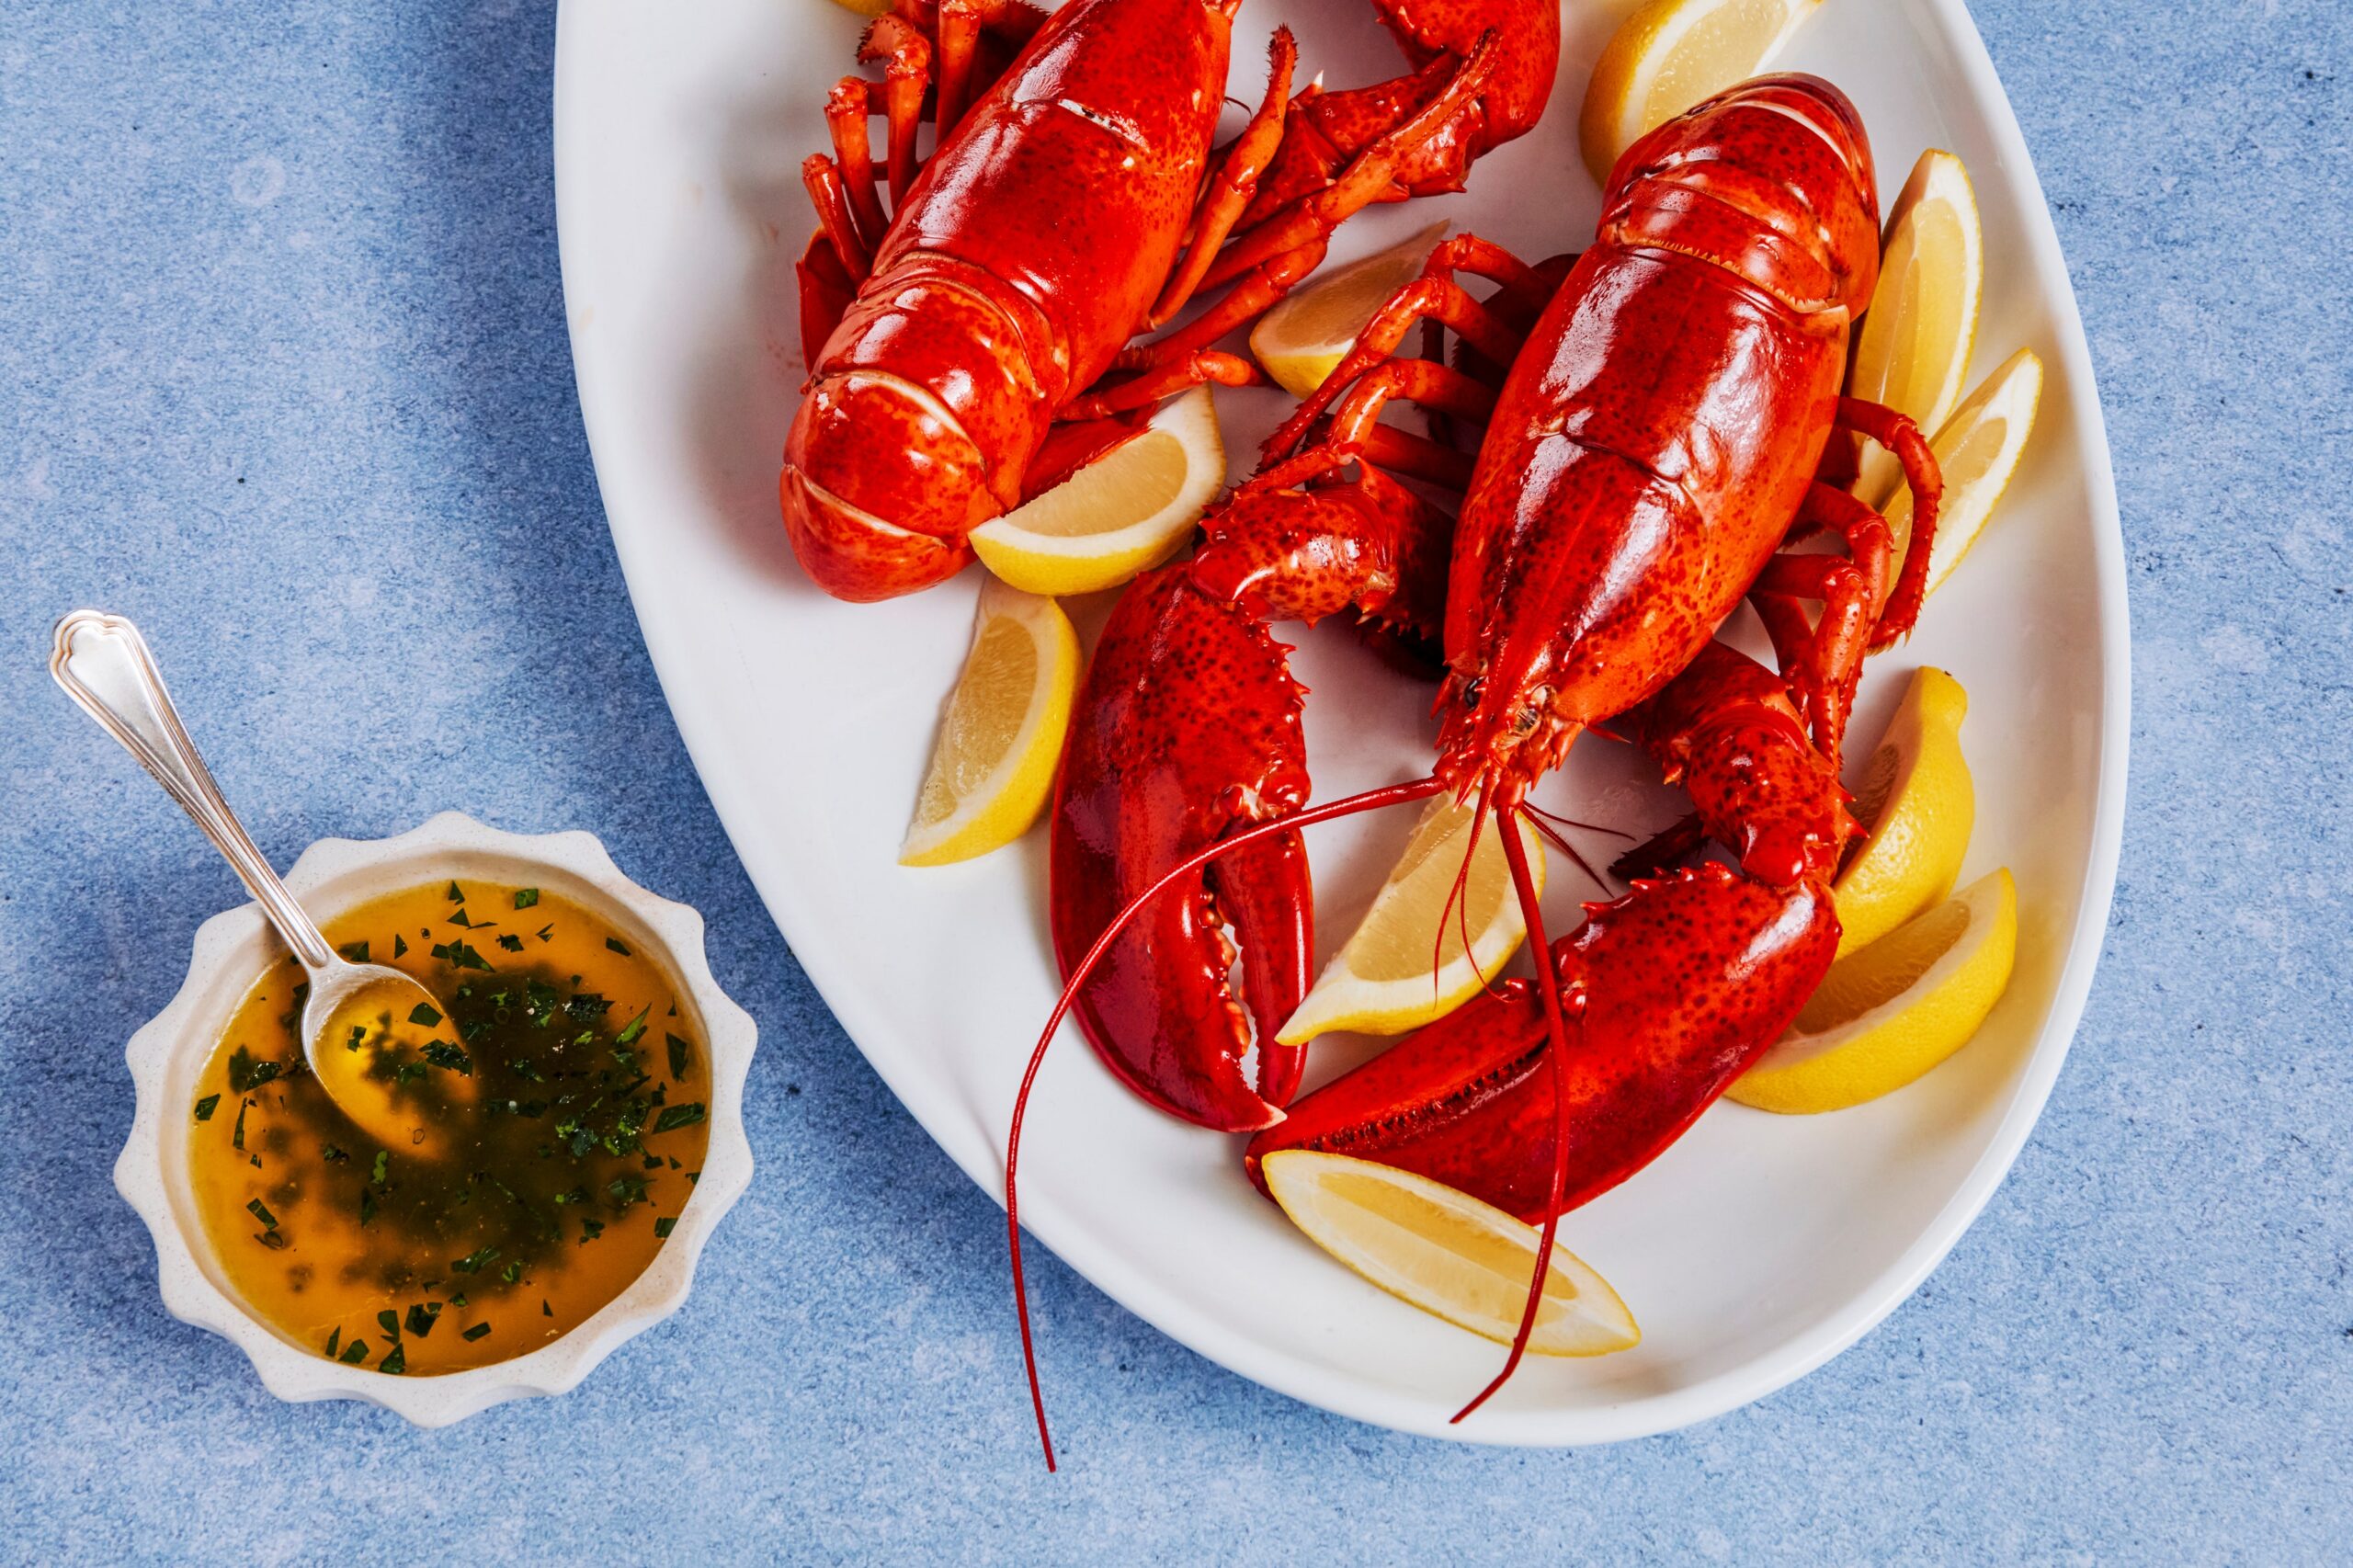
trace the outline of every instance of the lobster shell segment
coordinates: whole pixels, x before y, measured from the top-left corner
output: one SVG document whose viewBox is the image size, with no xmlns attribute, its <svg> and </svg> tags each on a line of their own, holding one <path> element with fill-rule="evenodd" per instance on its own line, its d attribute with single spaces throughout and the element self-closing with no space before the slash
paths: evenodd
<svg viewBox="0 0 2353 1568">
<path fill-rule="evenodd" d="M 1777 890 L 1711 863 L 1647 882 L 1611 903 L 1589 905 L 1587 924 L 1552 948 L 1565 995 L 1584 998 L 1565 1062 L 1567 1169 L 1562 1209 L 1574 1209 L 1608 1190 L 1654 1160 L 1787 1028 L 1830 965 L 1839 930 L 1827 892 L 1810 881 Z M 1399 1045 L 1296 1103 L 1281 1124 L 1254 1137 L 1245 1153 L 1245 1169 L 1264 1191 L 1260 1163 L 1267 1153 L 1300 1147 L 1346 1153 L 1426 1176 L 1540 1224 L 1553 1163 L 1556 1080 L 1540 1006 L 1528 983 L 1516 980 L 1406 1038 Z"/>
<path fill-rule="evenodd" d="M 1069 974 L 1118 913 L 1179 862 L 1235 828 L 1294 812 L 1310 790 L 1301 724 L 1302 691 L 1287 672 L 1285 651 L 1253 617 L 1197 591 L 1182 563 L 1137 577 L 1108 621 L 1077 704 L 1057 782 L 1051 855 L 1051 926 L 1061 969 Z M 1084 1033 L 1114 1073 L 1151 1104 L 1194 1123 L 1243 1132 L 1272 1125 L 1297 1084 L 1302 1054 L 1271 1038 L 1305 992 L 1313 954 L 1308 861 L 1295 832 L 1241 847 L 1159 896 L 1116 941 L 1072 1009 Z M 1238 939 L 1244 969 L 1244 999 L 1237 999 L 1229 982 Z M 1256 1085 L 1245 1070 L 1255 1022 L 1261 1051 Z"/>
</svg>

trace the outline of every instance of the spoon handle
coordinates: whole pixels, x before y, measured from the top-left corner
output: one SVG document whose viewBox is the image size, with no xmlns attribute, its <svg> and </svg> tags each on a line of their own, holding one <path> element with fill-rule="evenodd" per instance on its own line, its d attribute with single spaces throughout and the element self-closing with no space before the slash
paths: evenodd
<svg viewBox="0 0 2353 1568">
<path fill-rule="evenodd" d="M 80 608 L 57 621 L 50 668 L 58 684 L 141 763 L 223 854 L 305 969 L 316 970 L 335 960 L 321 932 L 287 889 L 231 810 L 183 725 L 147 644 L 131 620 L 96 610 Z"/>
</svg>

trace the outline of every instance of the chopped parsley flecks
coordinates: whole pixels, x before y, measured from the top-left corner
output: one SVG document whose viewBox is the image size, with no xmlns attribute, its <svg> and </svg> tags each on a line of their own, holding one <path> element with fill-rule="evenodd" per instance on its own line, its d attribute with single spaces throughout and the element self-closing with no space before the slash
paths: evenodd
<svg viewBox="0 0 2353 1568">
<path fill-rule="evenodd" d="M 665 1108 L 656 1120 L 654 1131 L 662 1134 L 705 1121 L 706 1108 L 702 1102 L 691 1102 Z"/>
<path fill-rule="evenodd" d="M 325 1360 L 401 1375 L 435 1375 L 521 1353 L 545 1337 L 493 1335 L 501 1307 L 525 1312 L 535 1295 L 552 1335 L 587 1317 L 629 1285 L 673 1234 L 707 1140 L 708 1062 L 694 1040 L 677 1031 L 681 1006 L 660 968 L 594 916 L 539 890 L 440 882 L 392 896 L 331 924 L 328 941 L 355 963 L 382 952 L 436 989 L 436 1002 L 404 1010 L 411 1038 L 388 1015 L 347 1041 L 365 1073 L 415 1119 L 405 1136 L 383 1145 L 338 1112 L 307 1066 L 298 1031 L 303 976 L 290 960 L 270 965 L 233 1019 L 190 1099 L 199 1205 L 235 1284 L 262 1317 L 297 1332 Z M 540 909 L 539 942 L 471 913 L 505 908 Z M 372 1315 L 382 1334 L 361 1338 L 349 1326 Z M 450 1335 L 434 1332 L 450 1310 L 467 1314 Z M 671 1020 L 654 1049 L 653 1019 Z M 301 1325 L 333 1324 L 323 1340 Z M 644 1209 L 649 1223 L 620 1222 Z M 666 1134 L 661 1153 L 645 1141 Z"/>
</svg>

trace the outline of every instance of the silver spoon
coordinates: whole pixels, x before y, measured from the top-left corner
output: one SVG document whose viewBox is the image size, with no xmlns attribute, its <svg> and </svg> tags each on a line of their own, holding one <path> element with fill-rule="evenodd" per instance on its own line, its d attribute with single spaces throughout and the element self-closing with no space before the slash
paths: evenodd
<svg viewBox="0 0 2353 1568">
<path fill-rule="evenodd" d="M 50 671 L 60 686 L 131 753 L 223 854 L 309 976 L 309 987 L 301 1017 L 301 1034 L 309 1065 L 339 1109 L 367 1131 L 405 1147 L 425 1141 L 415 1114 L 400 1110 L 386 1085 L 367 1078 L 362 1052 L 324 1044 L 331 1028 L 342 1046 L 362 1013 L 389 1017 L 394 1029 L 406 1024 L 420 1005 L 443 1017 L 449 1010 L 415 978 L 386 965 L 350 962 L 336 952 L 284 885 L 228 806 L 180 720 L 152 653 L 135 625 L 124 617 L 80 608 L 56 623 Z"/>
</svg>

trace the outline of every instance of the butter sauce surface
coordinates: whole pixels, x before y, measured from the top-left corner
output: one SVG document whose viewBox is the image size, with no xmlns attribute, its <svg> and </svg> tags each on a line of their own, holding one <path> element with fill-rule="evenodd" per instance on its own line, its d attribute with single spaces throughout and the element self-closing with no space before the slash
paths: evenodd
<svg viewBox="0 0 2353 1568">
<path fill-rule="evenodd" d="M 536 889 L 447 881 L 384 896 L 323 926 L 346 957 L 393 965 L 422 979 L 450 1008 L 366 1020 L 369 1074 L 412 1124 L 408 1142 L 371 1136 L 340 1111 L 307 1067 L 297 1030 L 303 972 L 289 957 L 257 979 L 214 1047 L 191 1108 L 190 1178 L 207 1235 L 233 1286 L 262 1318 L 319 1356 L 390 1373 L 436 1374 L 506 1360 L 548 1344 L 610 1301 L 651 1263 L 692 1193 L 708 1143 L 709 1063 L 699 1035 L 664 970 L 587 909 Z"/>
</svg>

